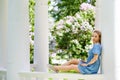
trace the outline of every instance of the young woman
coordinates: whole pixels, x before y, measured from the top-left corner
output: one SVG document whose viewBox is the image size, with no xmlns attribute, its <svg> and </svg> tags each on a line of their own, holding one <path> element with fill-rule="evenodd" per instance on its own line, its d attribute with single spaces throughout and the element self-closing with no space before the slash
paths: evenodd
<svg viewBox="0 0 120 80">
<path fill-rule="evenodd" d="M 100 64 L 100 58 L 102 50 L 101 43 L 101 32 L 97 30 L 96 29 L 93 33 L 92 37 L 93 45 L 92 49 L 90 49 L 88 53 L 88 57 L 86 62 L 84 62 L 78 59 L 73 59 L 69 61 L 64 64 L 59 66 L 55 66 L 49 65 L 49 68 L 56 72 L 63 71 L 68 71 L 73 70 L 80 73 L 85 74 L 96 74 L 98 71 Z"/>
</svg>

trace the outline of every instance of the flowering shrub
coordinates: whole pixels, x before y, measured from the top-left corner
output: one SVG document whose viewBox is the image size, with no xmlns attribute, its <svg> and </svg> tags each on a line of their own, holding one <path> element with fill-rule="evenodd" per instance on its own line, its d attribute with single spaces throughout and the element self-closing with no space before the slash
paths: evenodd
<svg viewBox="0 0 120 80">
<path fill-rule="evenodd" d="M 30 25 L 29 30 L 30 44 L 30 63 L 33 63 L 33 59 L 34 47 L 34 19 L 35 15 L 34 12 L 35 0 L 29 0 L 29 21 Z"/>
<path fill-rule="evenodd" d="M 34 47 L 34 31 L 33 33 L 34 29 L 32 26 L 30 26 L 29 31 L 30 44 L 30 63 L 33 63 L 33 59 Z"/>
<path fill-rule="evenodd" d="M 89 4 L 85 3 L 81 4 L 80 8 L 80 12 L 78 12 L 73 16 L 68 16 L 57 22 L 56 23 L 51 29 L 50 27 L 50 29 L 52 36 L 54 39 L 56 43 L 56 52 L 59 57 L 62 58 L 70 59 L 71 58 L 82 58 L 80 59 L 87 57 L 88 49 L 89 49 L 89 45 L 91 45 L 91 36 L 92 32 L 94 29 L 95 13 L 95 7 Z"/>
</svg>

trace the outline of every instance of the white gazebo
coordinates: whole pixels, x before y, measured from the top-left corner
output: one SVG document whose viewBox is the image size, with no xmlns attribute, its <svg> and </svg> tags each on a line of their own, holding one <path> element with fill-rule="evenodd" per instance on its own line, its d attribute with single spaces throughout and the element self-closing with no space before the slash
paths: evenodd
<svg viewBox="0 0 120 80">
<path fill-rule="evenodd" d="M 55 78 L 59 78 L 56 80 L 58 80 L 63 76 L 70 78 L 72 78 L 68 80 L 78 80 L 77 77 L 82 78 L 86 79 L 84 80 L 120 80 L 119 73 L 120 75 L 120 66 L 119 62 L 120 60 L 119 56 L 120 52 L 119 48 L 120 42 L 119 44 L 120 38 L 119 39 L 120 23 L 120 11 L 119 6 L 120 8 L 120 4 L 119 0 L 97 0 L 97 7 L 96 28 L 102 31 L 102 35 L 103 54 L 102 61 L 102 74 L 98 75 L 94 75 L 68 74 L 53 74 L 47 73 L 47 72 L 48 56 L 49 51 L 48 44 L 48 11 L 47 0 L 36 0 L 35 13 L 35 44 L 34 49 L 35 47 L 34 58 L 34 63 L 36 66 L 35 70 L 37 71 L 35 72 L 30 72 L 29 53 L 29 29 L 28 4 L 28 0 L 0 0 L 0 51 L 0 80 L 33 80 L 31 77 L 32 75 L 34 79 L 35 80 L 43 80 L 43 78 L 55 76 Z M 104 77 L 100 79 L 99 79 L 100 77 Z"/>
</svg>

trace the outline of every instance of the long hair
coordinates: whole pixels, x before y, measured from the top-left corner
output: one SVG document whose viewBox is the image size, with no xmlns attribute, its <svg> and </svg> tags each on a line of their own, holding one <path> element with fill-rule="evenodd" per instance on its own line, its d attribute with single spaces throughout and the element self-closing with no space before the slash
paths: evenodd
<svg viewBox="0 0 120 80">
<path fill-rule="evenodd" d="M 99 38 L 99 42 L 101 45 L 101 32 L 98 30 L 93 31 L 98 34 Z"/>
</svg>

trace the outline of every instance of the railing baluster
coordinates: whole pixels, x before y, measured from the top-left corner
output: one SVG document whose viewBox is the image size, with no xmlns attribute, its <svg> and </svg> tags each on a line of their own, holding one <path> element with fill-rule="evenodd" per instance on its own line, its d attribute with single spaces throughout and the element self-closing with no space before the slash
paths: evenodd
<svg viewBox="0 0 120 80">
<path fill-rule="evenodd" d="M 1 70 L 0 68 L 0 80 L 6 80 L 6 70 Z"/>
<path fill-rule="evenodd" d="M 31 77 L 27 77 L 26 80 L 32 80 Z"/>
<path fill-rule="evenodd" d="M 53 79 L 45 78 L 36 78 L 36 80 L 51 80 Z"/>
<path fill-rule="evenodd" d="M 63 80 L 63 78 L 53 78 L 53 80 Z"/>
<path fill-rule="evenodd" d="M 2 78 L 2 80 L 6 80 L 6 75 L 3 75 Z"/>
<path fill-rule="evenodd" d="M 2 75 L 0 73 L 0 80 L 2 80 Z"/>
<path fill-rule="evenodd" d="M 25 80 L 25 77 L 20 77 L 20 80 Z"/>
</svg>

